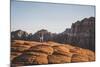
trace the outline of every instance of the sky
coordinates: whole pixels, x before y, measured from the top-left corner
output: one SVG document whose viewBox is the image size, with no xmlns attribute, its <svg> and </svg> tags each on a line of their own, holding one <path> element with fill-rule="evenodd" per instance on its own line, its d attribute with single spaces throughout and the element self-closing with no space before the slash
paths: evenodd
<svg viewBox="0 0 100 67">
<path fill-rule="evenodd" d="M 54 33 L 58 33 L 62 32 L 67 28 L 71 28 L 72 23 L 74 23 L 79 20 L 82 20 L 84 18 L 95 17 L 95 6 L 85 5 L 80 5 L 64 4 L 57 4 L 51 3 L 35 2 L 29 2 L 19 1 L 15 1 L 11 0 L 11 31 L 20 30 L 18 29 L 26 31 L 29 33 L 34 33 L 39 30 L 44 29 L 48 30 L 50 32 Z"/>
</svg>

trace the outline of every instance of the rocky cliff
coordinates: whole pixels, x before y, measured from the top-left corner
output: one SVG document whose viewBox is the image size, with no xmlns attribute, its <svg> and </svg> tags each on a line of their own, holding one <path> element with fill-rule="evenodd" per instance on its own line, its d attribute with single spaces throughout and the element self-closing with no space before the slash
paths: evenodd
<svg viewBox="0 0 100 67">
<path fill-rule="evenodd" d="M 56 35 L 55 37 L 54 35 L 53 41 L 55 41 L 61 43 L 67 43 L 68 45 L 68 43 L 72 45 L 80 47 L 89 49 L 95 51 L 95 18 L 93 17 L 89 17 L 91 18 L 84 18 L 83 20 L 75 22 L 74 24 L 73 22 L 71 28 L 67 28 L 64 32 L 61 33 Z"/>
<path fill-rule="evenodd" d="M 73 44 L 77 44 L 77 46 L 84 48 L 89 48 L 87 49 L 95 50 L 95 18 L 93 17 L 89 17 L 91 18 L 86 18 L 80 21 L 78 21 L 72 24 L 71 31 L 71 33 L 67 35 L 70 37 L 68 37 L 68 41 L 69 43 L 75 45 Z"/>
</svg>

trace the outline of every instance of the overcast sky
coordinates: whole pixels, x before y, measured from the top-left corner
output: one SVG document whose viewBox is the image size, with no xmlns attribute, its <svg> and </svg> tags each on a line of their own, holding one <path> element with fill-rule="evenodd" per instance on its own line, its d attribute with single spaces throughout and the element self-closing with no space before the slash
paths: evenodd
<svg viewBox="0 0 100 67">
<path fill-rule="evenodd" d="M 59 33 L 64 31 L 66 28 L 70 28 L 72 23 L 76 22 L 78 20 L 82 20 L 82 19 L 87 17 L 87 18 L 92 16 L 95 17 L 95 6 L 86 5 L 82 6 L 84 5 L 79 5 L 63 4 L 57 4 L 49 3 L 33 2 L 24 2 L 16 1 L 18 2 L 12 1 L 11 4 L 11 31 L 19 30 L 19 29 L 29 32 L 34 33 L 38 30 L 42 29 L 46 29 L 51 32 L 55 33 Z"/>
</svg>

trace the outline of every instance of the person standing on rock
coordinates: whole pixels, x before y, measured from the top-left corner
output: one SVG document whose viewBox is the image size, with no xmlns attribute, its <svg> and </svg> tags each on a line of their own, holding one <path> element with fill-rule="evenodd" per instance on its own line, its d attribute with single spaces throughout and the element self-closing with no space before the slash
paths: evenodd
<svg viewBox="0 0 100 67">
<path fill-rule="evenodd" d="M 43 33 L 41 33 L 40 40 L 41 43 L 45 42 L 44 41 Z"/>
</svg>

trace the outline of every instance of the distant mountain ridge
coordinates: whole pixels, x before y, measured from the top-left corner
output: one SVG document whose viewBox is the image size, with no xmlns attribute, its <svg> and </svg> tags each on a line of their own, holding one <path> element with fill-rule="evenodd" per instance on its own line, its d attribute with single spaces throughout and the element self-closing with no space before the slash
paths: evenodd
<svg viewBox="0 0 100 67">
<path fill-rule="evenodd" d="M 49 32 L 48 31 L 44 29 L 40 30 L 33 34 L 31 33 L 28 34 L 26 31 L 19 30 L 13 31 L 11 33 L 11 40 L 30 40 L 39 41 L 39 38 L 41 35 L 42 32 L 44 36 L 44 41 L 53 41 L 61 43 L 66 43 L 70 44 L 84 48 L 90 49 L 94 51 L 95 49 L 95 17 L 90 17 L 88 18 L 84 18 L 83 20 L 75 22 L 74 24 L 73 22 L 71 28 L 66 28 L 66 30 L 65 31 L 58 34 Z"/>
</svg>

